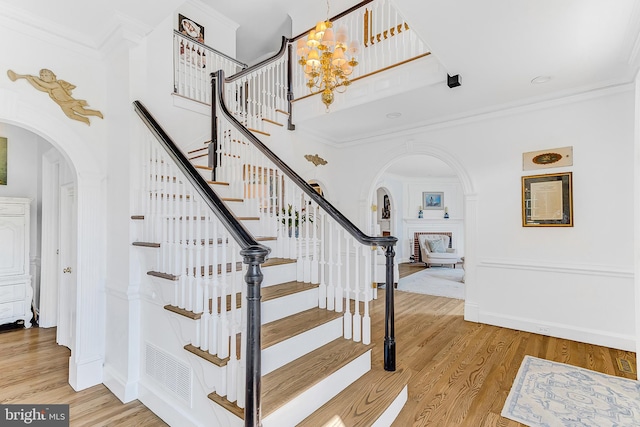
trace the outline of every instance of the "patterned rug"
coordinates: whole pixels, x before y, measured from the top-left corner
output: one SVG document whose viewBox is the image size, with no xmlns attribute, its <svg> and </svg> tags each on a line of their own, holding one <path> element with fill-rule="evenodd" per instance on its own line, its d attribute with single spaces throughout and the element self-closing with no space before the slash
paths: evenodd
<svg viewBox="0 0 640 427">
<path fill-rule="evenodd" d="M 397 290 L 401 291 L 425 294 L 458 299 L 464 299 L 464 283 L 461 282 L 464 275 L 464 270 L 460 268 L 437 267 L 433 266 L 401 278 L 398 282 Z"/>
<path fill-rule="evenodd" d="M 564 426 L 609 427 L 640 426 L 640 382 L 596 372 L 581 368 L 529 356 L 525 356 L 507 399 L 501 415 L 531 427 L 559 427 Z"/>
</svg>

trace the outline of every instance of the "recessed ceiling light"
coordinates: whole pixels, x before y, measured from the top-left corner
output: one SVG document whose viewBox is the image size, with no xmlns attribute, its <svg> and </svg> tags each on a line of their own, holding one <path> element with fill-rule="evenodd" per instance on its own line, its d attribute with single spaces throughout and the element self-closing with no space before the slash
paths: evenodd
<svg viewBox="0 0 640 427">
<path fill-rule="evenodd" d="M 399 112 L 392 112 L 394 113 L 389 113 L 385 116 L 390 119 L 394 119 L 399 117 L 403 114 Z"/>
<path fill-rule="evenodd" d="M 552 77 L 550 76 L 546 76 L 542 75 L 544 76 L 538 76 L 532 79 L 531 82 L 533 84 L 542 84 L 547 82 L 551 80 Z"/>
</svg>

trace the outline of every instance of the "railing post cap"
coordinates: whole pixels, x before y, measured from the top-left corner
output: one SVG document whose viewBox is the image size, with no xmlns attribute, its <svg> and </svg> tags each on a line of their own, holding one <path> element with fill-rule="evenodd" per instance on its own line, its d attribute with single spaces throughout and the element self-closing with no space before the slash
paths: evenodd
<svg viewBox="0 0 640 427">
<path fill-rule="evenodd" d="M 245 264 L 250 264 L 257 261 L 258 264 L 261 264 L 265 262 L 267 257 L 271 250 L 267 247 L 262 245 L 253 245 L 241 250 L 240 253 L 243 257 Z"/>
</svg>

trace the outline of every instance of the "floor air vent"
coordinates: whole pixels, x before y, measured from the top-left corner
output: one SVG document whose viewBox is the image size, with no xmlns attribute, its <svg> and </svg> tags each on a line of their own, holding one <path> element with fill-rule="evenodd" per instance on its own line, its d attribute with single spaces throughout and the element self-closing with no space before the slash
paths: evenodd
<svg viewBox="0 0 640 427">
<path fill-rule="evenodd" d="M 192 387 L 191 374 L 189 366 L 162 350 L 146 342 L 145 365 L 146 374 L 153 378 L 168 390 L 188 404 L 191 408 L 191 391 Z"/>
<path fill-rule="evenodd" d="M 624 373 L 631 373 L 631 374 L 635 373 L 633 366 L 629 360 L 622 358 L 616 358 L 617 364 L 620 371 Z"/>
</svg>

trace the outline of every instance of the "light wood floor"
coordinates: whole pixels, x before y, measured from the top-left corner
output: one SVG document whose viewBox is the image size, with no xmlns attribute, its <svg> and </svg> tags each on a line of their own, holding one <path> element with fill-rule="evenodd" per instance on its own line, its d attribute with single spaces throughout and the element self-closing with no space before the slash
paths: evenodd
<svg viewBox="0 0 640 427">
<path fill-rule="evenodd" d="M 166 424 L 137 400 L 124 405 L 102 384 L 77 392 L 68 384 L 68 364 L 70 352 L 67 348 L 56 344 L 56 328 L 31 328 L 0 333 L 0 404 L 70 404 L 70 426 L 87 427 L 111 426 L 115 427 L 144 426 L 166 426 Z"/>
<path fill-rule="evenodd" d="M 521 425 L 498 416 L 525 354 L 574 365 L 614 375 L 635 377 L 618 371 L 615 357 L 630 359 L 635 369 L 635 353 L 463 321 L 463 301 L 395 291 L 397 368 L 410 371 L 409 398 L 394 425 L 398 427 L 421 426 L 515 427 Z M 69 350 L 55 344 L 55 329 L 35 329 L 0 333 L 0 403 L 70 403 L 71 426 L 161 426 L 166 425 L 137 401 L 124 405 L 101 385 L 76 393 L 67 383 Z M 383 369 L 384 310 L 384 292 L 380 292 L 381 298 L 373 303 L 373 369 Z M 401 277 L 406 270 L 401 264 Z"/>
</svg>

